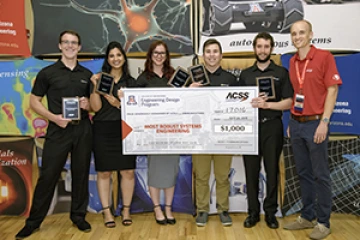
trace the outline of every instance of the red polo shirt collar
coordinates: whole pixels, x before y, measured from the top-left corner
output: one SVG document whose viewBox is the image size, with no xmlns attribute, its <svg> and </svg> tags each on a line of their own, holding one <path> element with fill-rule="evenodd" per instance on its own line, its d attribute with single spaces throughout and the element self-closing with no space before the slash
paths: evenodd
<svg viewBox="0 0 360 240">
<path fill-rule="evenodd" d="M 295 59 L 296 61 L 311 60 L 312 60 L 314 56 L 316 51 L 316 47 L 313 45 L 312 44 L 310 50 L 306 56 L 306 58 L 302 60 L 300 60 L 300 58 L 298 52 L 295 54 Z"/>
</svg>

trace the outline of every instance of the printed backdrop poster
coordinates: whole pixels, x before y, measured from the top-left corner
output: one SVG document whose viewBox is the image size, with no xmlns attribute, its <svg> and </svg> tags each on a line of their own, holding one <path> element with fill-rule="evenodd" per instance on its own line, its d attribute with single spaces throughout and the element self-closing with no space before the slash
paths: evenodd
<svg viewBox="0 0 360 240">
<path fill-rule="evenodd" d="M 30 209 L 30 205 L 33 191 L 32 186 L 32 165 L 33 149 L 34 143 L 32 139 L 28 138 L 18 139 L 2 138 L 0 141 L 0 215 L 21 215 L 28 216 Z"/>
<path fill-rule="evenodd" d="M 37 73 L 43 68 L 55 62 L 49 61 L 44 61 L 33 58 L 29 58 L 25 60 L 21 60 L 5 62 L 0 62 L 0 82 L 1 86 L 0 91 L 0 135 L 23 135 L 39 137 L 45 135 L 48 124 L 47 120 L 36 114 L 30 109 L 29 102 L 32 87 L 36 78 Z M 80 64 L 88 68 L 94 73 L 100 71 L 103 60 L 101 59 L 96 60 L 80 62 Z M 46 100 L 44 97 L 44 102 L 46 105 Z"/>
<path fill-rule="evenodd" d="M 0 81 L 1 85 L 0 92 L 0 134 L 5 135 L 17 135 L 40 136 L 45 134 L 47 125 L 47 121 L 42 118 L 31 110 L 30 109 L 29 102 L 32 85 L 38 72 L 44 67 L 52 63 L 51 62 L 43 61 L 34 58 L 30 58 L 25 60 L 20 60 L 8 62 L 0 62 Z"/>
<path fill-rule="evenodd" d="M 360 216 L 360 142 L 359 138 L 355 138 L 351 139 L 329 141 L 328 145 L 329 161 L 332 195 L 332 211 L 334 212 L 350 214 Z M 282 210 L 283 214 L 286 216 L 299 212 L 302 208 L 302 204 L 300 195 L 301 191 L 298 176 L 296 172 L 295 164 L 289 138 L 285 140 L 283 149 L 284 151 L 285 175 L 285 185 L 284 200 Z"/>
<path fill-rule="evenodd" d="M 24 0 L 1 0 L 0 3 L 0 54 L 10 55 L 31 56 L 30 51 L 27 39 L 27 34 L 25 24 L 25 7 Z"/>
<path fill-rule="evenodd" d="M 66 29 L 72 29 L 78 32 L 82 39 L 82 52 L 104 53 L 109 42 L 114 40 L 118 41 L 123 45 L 126 52 L 142 52 L 147 51 L 149 44 L 155 39 L 164 39 L 168 45 L 171 52 L 181 53 L 186 54 L 193 53 L 192 42 L 190 36 L 190 25 L 191 1 L 182 0 L 178 1 L 158 0 L 140 0 L 134 1 L 122 0 L 33 0 L 32 3 L 34 13 L 35 25 L 33 55 L 58 52 L 57 46 L 52 43 L 57 43 L 59 34 Z"/>
<path fill-rule="evenodd" d="M 271 33 L 275 41 L 274 53 L 286 53 L 296 51 L 291 42 L 289 31 L 292 24 L 298 20 L 305 19 L 311 22 L 313 26 L 314 38 L 311 40 L 314 45 L 324 49 L 339 50 L 360 50 L 360 38 L 357 37 L 358 32 L 351 23 L 357 23 L 360 19 L 359 8 L 360 10 L 360 2 L 357 0 L 352 1 L 336 0 L 323 1 L 317 0 L 277 0 L 261 1 L 257 0 L 245 1 L 217 0 L 203 0 L 200 9 L 203 9 L 204 20 L 202 24 L 199 52 L 201 55 L 203 43 L 209 38 L 215 38 L 222 43 L 223 52 L 232 52 L 253 51 L 252 41 L 258 32 L 266 31 Z"/>
</svg>

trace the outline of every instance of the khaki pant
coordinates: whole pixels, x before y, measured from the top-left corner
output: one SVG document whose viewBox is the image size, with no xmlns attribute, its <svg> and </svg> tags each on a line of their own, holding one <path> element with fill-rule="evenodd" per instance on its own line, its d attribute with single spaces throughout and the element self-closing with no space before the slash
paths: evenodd
<svg viewBox="0 0 360 240">
<path fill-rule="evenodd" d="M 210 193 L 209 180 L 211 169 L 211 159 L 214 163 L 214 172 L 216 183 L 216 205 L 218 212 L 228 211 L 229 207 L 229 198 L 228 200 L 230 184 L 228 178 L 232 160 L 233 155 L 193 155 L 193 166 L 196 179 L 196 200 L 198 212 L 209 212 Z"/>
</svg>

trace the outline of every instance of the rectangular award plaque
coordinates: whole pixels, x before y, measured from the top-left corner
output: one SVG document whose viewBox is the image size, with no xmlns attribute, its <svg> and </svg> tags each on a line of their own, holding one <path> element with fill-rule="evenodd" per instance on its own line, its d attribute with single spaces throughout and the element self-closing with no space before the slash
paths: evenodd
<svg viewBox="0 0 360 240">
<path fill-rule="evenodd" d="M 202 83 L 200 84 L 206 85 L 210 84 L 210 79 L 209 79 L 205 68 L 204 65 L 200 64 L 200 65 L 193 66 L 188 68 L 189 72 L 193 82 Z"/>
<path fill-rule="evenodd" d="M 259 93 L 264 93 L 267 95 L 268 99 L 274 99 L 276 98 L 275 94 L 274 79 L 272 76 L 268 76 L 266 77 L 260 77 L 256 78 L 256 82 L 258 87 L 259 87 Z"/>
<path fill-rule="evenodd" d="M 189 74 L 186 70 L 180 67 L 178 67 L 171 78 L 168 83 L 168 85 L 175 87 L 184 87 L 188 81 L 190 75 Z"/>
<path fill-rule="evenodd" d="M 81 119 L 80 110 L 80 105 L 79 98 L 77 97 L 69 97 L 67 98 L 62 98 L 62 112 L 63 118 L 73 120 L 79 120 Z"/>
<path fill-rule="evenodd" d="M 100 79 L 97 84 L 96 92 L 100 94 L 107 95 L 105 94 L 111 95 L 114 84 L 114 78 L 112 75 L 105 73 L 101 73 L 101 75 Z"/>
</svg>

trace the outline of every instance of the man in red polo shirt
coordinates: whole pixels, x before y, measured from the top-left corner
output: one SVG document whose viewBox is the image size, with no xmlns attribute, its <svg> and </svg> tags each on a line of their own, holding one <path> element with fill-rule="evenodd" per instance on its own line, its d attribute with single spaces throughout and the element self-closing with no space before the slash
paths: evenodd
<svg viewBox="0 0 360 240">
<path fill-rule="evenodd" d="M 309 228 L 315 228 L 310 235 L 310 239 L 322 239 L 330 234 L 330 218 L 332 203 L 331 183 L 328 159 L 328 139 L 329 133 L 328 129 L 329 120 L 335 105 L 338 91 L 338 85 L 342 84 L 341 80 L 336 67 L 335 59 L 329 51 L 318 49 L 313 46 L 310 41 L 313 36 L 312 27 L 311 23 L 305 20 L 301 20 L 293 24 L 290 31 L 292 41 L 298 52 L 290 59 L 289 73 L 291 82 L 294 89 L 294 94 L 293 105 L 291 109 L 291 118 L 289 123 L 288 134 L 290 138 L 294 155 L 296 168 L 299 178 L 301 190 L 301 197 L 303 205 L 301 210 L 301 214 L 296 221 L 285 225 L 285 229 L 293 230 Z M 312 222 L 316 219 L 317 223 Z"/>
</svg>

